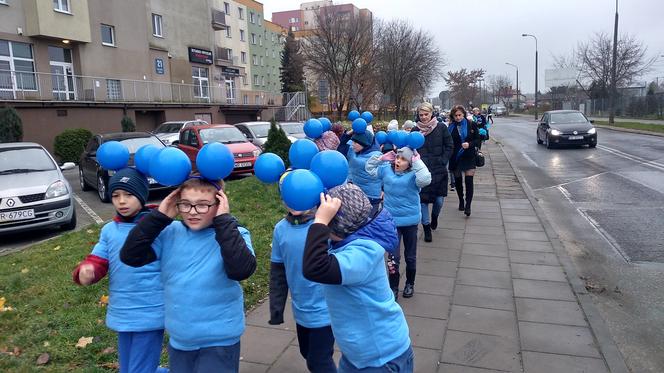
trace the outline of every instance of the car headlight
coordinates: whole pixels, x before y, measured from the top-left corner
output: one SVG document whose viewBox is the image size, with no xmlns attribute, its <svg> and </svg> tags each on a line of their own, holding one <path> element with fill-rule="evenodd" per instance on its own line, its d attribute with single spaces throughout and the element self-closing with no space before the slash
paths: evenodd
<svg viewBox="0 0 664 373">
<path fill-rule="evenodd" d="M 561 135 L 561 132 L 559 130 L 553 129 L 552 129 L 550 133 L 552 134 L 550 135 L 557 136 Z"/>
<path fill-rule="evenodd" d="M 47 199 L 59 197 L 67 194 L 67 188 L 64 182 L 63 182 L 59 180 L 50 185 L 47 190 L 45 194 L 45 198 Z"/>
<path fill-rule="evenodd" d="M 252 151 L 252 153 L 254 157 L 258 157 L 261 153 L 261 150 L 260 149 L 256 149 Z"/>
<path fill-rule="evenodd" d="M 596 133 L 596 129 L 594 128 L 592 128 L 586 133 L 590 134 L 594 134 Z"/>
</svg>

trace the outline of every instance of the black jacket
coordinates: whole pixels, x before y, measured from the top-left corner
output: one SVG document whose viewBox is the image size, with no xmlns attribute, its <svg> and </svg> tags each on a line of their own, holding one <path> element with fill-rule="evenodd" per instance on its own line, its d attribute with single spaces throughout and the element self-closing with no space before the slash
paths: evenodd
<svg viewBox="0 0 664 373">
<path fill-rule="evenodd" d="M 444 123 L 438 123 L 435 129 L 425 137 L 425 142 L 423 146 L 417 150 L 420 155 L 422 160 L 430 171 L 432 178 L 432 182 L 420 191 L 420 198 L 422 203 L 433 203 L 436 197 L 443 196 L 447 196 L 448 185 L 448 163 L 452 155 L 453 145 L 452 137 Z M 412 131 L 419 131 L 419 127 L 414 127 Z"/>
<path fill-rule="evenodd" d="M 454 149 L 450 160 L 449 169 L 463 171 L 475 168 L 476 147 L 480 146 L 481 140 L 478 127 L 474 121 L 468 120 L 469 129 L 468 130 L 467 138 L 463 141 L 462 140 L 457 127 L 451 133 L 454 145 Z M 457 157 L 458 152 L 462 149 L 461 144 L 468 141 L 469 145 L 468 149 L 464 150 L 458 158 Z"/>
</svg>

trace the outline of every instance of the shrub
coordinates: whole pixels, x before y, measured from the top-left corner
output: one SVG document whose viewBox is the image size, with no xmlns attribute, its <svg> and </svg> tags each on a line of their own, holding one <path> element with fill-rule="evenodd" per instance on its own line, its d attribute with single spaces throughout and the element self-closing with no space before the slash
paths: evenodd
<svg viewBox="0 0 664 373">
<path fill-rule="evenodd" d="M 22 121 L 20 117 L 15 109 L 11 107 L 0 109 L 0 143 L 11 142 L 18 142 L 22 141 L 23 135 Z"/>
<path fill-rule="evenodd" d="M 81 128 L 77 128 L 75 129 L 67 129 L 55 137 L 54 144 L 54 153 L 56 157 L 58 157 L 61 162 L 73 162 L 78 163 L 81 155 L 83 152 L 87 144 L 94 135 L 89 130 Z"/>
<path fill-rule="evenodd" d="M 125 115 L 122 119 L 121 122 L 122 132 L 134 132 L 136 131 L 136 127 L 134 121 L 129 117 Z"/>
<path fill-rule="evenodd" d="M 281 128 L 277 127 L 276 123 L 274 119 L 272 119 L 270 129 L 268 133 L 268 139 L 264 146 L 264 152 L 270 152 L 275 154 L 282 158 L 282 159 L 288 169 L 289 163 L 288 154 L 291 144 L 291 143 L 286 134 Z"/>
</svg>

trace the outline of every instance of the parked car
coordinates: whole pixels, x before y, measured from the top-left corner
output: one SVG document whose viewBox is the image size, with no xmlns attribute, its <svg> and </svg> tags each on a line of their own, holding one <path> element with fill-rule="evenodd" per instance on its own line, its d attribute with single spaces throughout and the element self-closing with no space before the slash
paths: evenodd
<svg viewBox="0 0 664 373">
<path fill-rule="evenodd" d="M 191 161 L 192 165 L 192 169 L 196 170 L 196 158 L 201 148 L 208 143 L 219 142 L 228 146 L 234 156 L 234 168 L 231 174 L 253 173 L 255 160 L 261 153 L 261 149 L 248 141 L 240 130 L 233 125 L 223 124 L 215 125 L 198 125 L 185 128 L 180 133 L 178 148 L 185 152 Z"/>
<path fill-rule="evenodd" d="M 207 125 L 208 123 L 202 120 L 190 120 L 186 121 L 169 121 L 163 123 L 152 132 L 155 135 L 166 145 L 171 145 L 176 146 L 179 138 L 179 134 L 181 130 L 187 127 L 195 125 Z"/>
<path fill-rule="evenodd" d="M 548 111 L 543 114 L 538 125 L 536 135 L 538 144 L 546 144 L 547 148 L 551 148 L 556 145 L 587 145 L 592 148 L 596 147 L 597 143 L 597 137 L 596 128 L 592 125 L 593 121 L 586 118 L 584 114 L 576 110 L 556 110 L 554 111 Z"/>
<path fill-rule="evenodd" d="M 77 222 L 72 188 L 63 175 L 62 170 L 74 169 L 75 163 L 67 162 L 59 167 L 54 159 L 45 148 L 36 143 L 26 142 L 0 143 L 0 233 L 11 233 L 28 230 L 46 228 L 56 226 L 65 230 L 75 229 Z"/>
<path fill-rule="evenodd" d="M 491 106 L 490 104 L 491 114 L 493 114 L 495 116 L 499 116 L 506 115 L 507 113 L 507 109 L 504 105 L 500 104 L 492 104 Z"/>
<path fill-rule="evenodd" d="M 235 124 L 235 128 L 236 127 L 241 131 L 248 141 L 249 141 L 263 150 L 264 145 L 267 141 L 268 135 L 269 130 L 271 126 L 270 122 L 258 121 L 252 122 L 244 122 Z"/>
<path fill-rule="evenodd" d="M 284 131 L 292 143 L 301 138 L 306 138 L 306 134 L 304 132 L 304 123 L 300 122 L 280 122 L 279 125 Z"/>
<path fill-rule="evenodd" d="M 93 189 L 96 189 L 99 197 L 102 202 L 110 202 L 111 197 L 108 188 L 108 182 L 114 171 L 110 170 L 104 170 L 97 161 L 96 154 L 98 148 L 104 143 L 110 141 L 118 141 L 126 145 L 130 153 L 130 157 L 128 166 L 133 166 L 133 161 L 134 155 L 139 148 L 145 145 L 151 144 L 159 148 L 164 148 L 165 146 L 156 136 L 145 132 L 122 132 L 116 133 L 97 134 L 90 140 L 81 156 L 79 164 L 79 182 L 81 189 L 85 191 Z M 169 187 L 159 184 L 153 178 L 148 177 L 150 191 L 168 189 Z"/>
</svg>

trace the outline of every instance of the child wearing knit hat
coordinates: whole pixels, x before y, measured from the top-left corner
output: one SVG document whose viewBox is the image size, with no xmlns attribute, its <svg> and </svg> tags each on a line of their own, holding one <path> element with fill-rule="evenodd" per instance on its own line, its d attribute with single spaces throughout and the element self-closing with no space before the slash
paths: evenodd
<svg viewBox="0 0 664 373">
<path fill-rule="evenodd" d="M 145 206 L 149 191 L 147 178 L 134 168 L 125 168 L 116 172 L 109 180 L 109 188 L 112 203 L 117 212 L 116 217 L 102 228 L 99 241 L 88 256 L 77 266 L 73 273 L 73 281 L 80 285 L 90 285 L 99 281 L 108 273 L 110 278 L 109 285 L 110 300 L 108 304 L 106 319 L 106 326 L 118 332 L 118 349 L 120 372 L 152 372 L 167 371 L 158 367 L 162 348 L 164 328 L 164 301 L 158 261 L 141 268 L 132 268 L 121 263 L 119 257 L 120 250 L 130 231 L 149 211 Z"/>
<path fill-rule="evenodd" d="M 346 147 L 340 146 L 339 149 L 346 157 L 348 161 L 349 167 L 348 181 L 358 186 L 366 195 L 369 199 L 372 205 L 376 205 L 380 203 L 382 193 L 380 181 L 373 179 L 366 173 L 365 168 L 366 162 L 372 155 L 381 154 L 379 145 L 375 142 L 373 133 L 366 131 L 363 133 L 355 133 L 351 130 L 343 135 L 340 140 L 342 145 L 346 143 Z"/>
<path fill-rule="evenodd" d="M 389 226 L 372 218 L 377 207 L 372 205 L 360 188 L 352 184 L 344 184 L 330 189 L 328 195 L 321 194 L 321 202 L 307 235 L 303 261 L 303 276 L 312 281 L 322 283 L 335 338 L 342 353 L 338 372 L 356 372 L 390 367 L 393 371 L 412 373 L 414 356 L 409 335 L 408 326 L 402 310 L 393 297 L 388 284 L 384 261 L 385 249 L 374 239 L 358 232 L 367 231 L 366 227 L 381 224 L 376 229 L 377 234 L 397 236 L 393 224 Z"/>
</svg>

